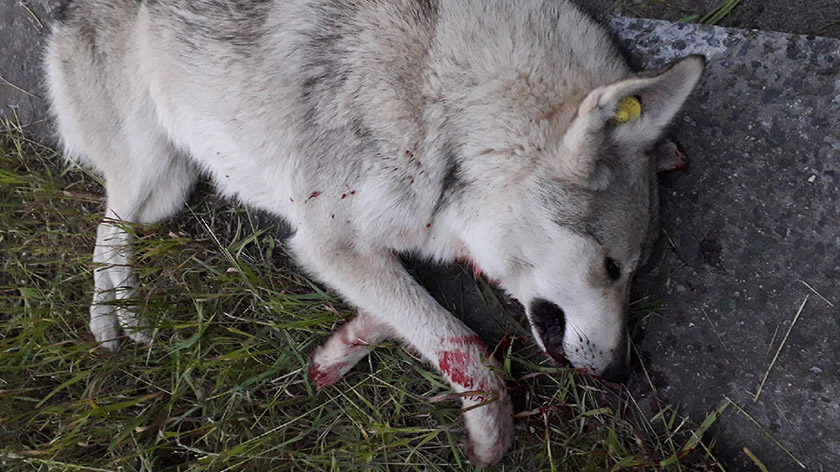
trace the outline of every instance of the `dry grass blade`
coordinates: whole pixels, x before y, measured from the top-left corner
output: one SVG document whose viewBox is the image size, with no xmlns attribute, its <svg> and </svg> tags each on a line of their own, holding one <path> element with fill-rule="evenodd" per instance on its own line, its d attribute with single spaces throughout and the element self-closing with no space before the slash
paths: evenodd
<svg viewBox="0 0 840 472">
<path fill-rule="evenodd" d="M 778 439 L 769 432 L 751 415 L 740 406 L 729 398 L 725 397 L 727 401 L 729 401 L 735 409 L 745 417 L 752 423 L 777 447 L 781 450 L 801 468 L 806 469 L 805 464 L 801 461 L 788 449 L 781 444 Z"/>
<path fill-rule="evenodd" d="M 757 401 L 760 395 L 769 375 L 779 356 L 794 326 L 798 320 L 810 296 L 809 294 L 803 301 L 792 321 L 775 354 L 770 364 L 767 369 L 754 397 L 754 402 Z"/>
<path fill-rule="evenodd" d="M 758 467 L 761 472 L 768 472 L 767 467 L 760 461 L 758 457 L 753 454 L 748 448 L 744 447 L 743 451 L 752 462 Z"/>
<path fill-rule="evenodd" d="M 835 305 L 810 285 L 806 282 L 802 280 L 800 280 L 801 283 L 831 307 L 835 307 Z"/>
</svg>

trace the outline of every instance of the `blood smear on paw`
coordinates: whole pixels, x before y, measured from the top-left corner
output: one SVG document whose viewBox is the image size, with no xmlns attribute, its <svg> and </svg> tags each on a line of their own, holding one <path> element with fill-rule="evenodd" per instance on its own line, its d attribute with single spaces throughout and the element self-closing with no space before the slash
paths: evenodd
<svg viewBox="0 0 840 472">
<path fill-rule="evenodd" d="M 467 374 L 467 367 L 473 360 L 469 354 L 460 350 L 453 350 L 440 352 L 439 369 L 450 378 L 452 382 L 457 384 L 465 388 L 474 388 L 474 380 L 471 376 Z"/>
</svg>

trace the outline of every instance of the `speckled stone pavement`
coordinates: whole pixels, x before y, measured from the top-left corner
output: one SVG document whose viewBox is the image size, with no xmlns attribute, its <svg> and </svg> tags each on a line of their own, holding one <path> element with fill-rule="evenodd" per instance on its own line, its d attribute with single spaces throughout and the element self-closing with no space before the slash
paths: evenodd
<svg viewBox="0 0 840 472">
<path fill-rule="evenodd" d="M 728 471 L 756 470 L 741 449 L 746 446 L 772 470 L 840 471 L 840 168 L 840 40 L 619 18 L 610 23 L 640 67 L 655 68 L 676 57 L 694 53 L 705 54 L 710 61 L 701 83 L 672 132 L 690 158 L 690 169 L 661 176 L 662 228 L 666 235 L 651 263 L 637 274 L 636 296 L 660 305 L 659 315 L 643 320 L 635 338 L 656 391 L 652 391 L 639 368 L 628 386 L 643 406 L 651 408 L 655 396 L 677 405 L 696 422 L 727 398 L 736 404 L 723 414 L 717 428 L 717 453 Z M 18 118 L 33 138 L 49 140 L 38 83 L 43 27 L 54 0 L 0 1 L 0 116 Z M 471 283 L 465 283 L 456 271 L 440 277 L 440 270 L 420 267 L 417 272 L 486 339 L 498 336 L 497 315 L 479 300 Z M 754 396 L 766 374 L 767 380 L 757 401 Z M 779 357 L 767 374 L 775 354 Z"/>
<path fill-rule="evenodd" d="M 840 51 L 840 40 L 630 19 L 614 19 L 611 25 L 620 32 L 621 42 L 635 57 L 645 57 L 645 67 L 657 67 L 674 57 L 700 52 L 710 60 L 700 85 L 673 131 L 691 161 L 689 170 L 661 176 L 662 226 L 667 233 L 666 247 L 637 277 L 637 292 L 661 303 L 661 315 L 648 319 L 640 346 L 660 397 L 683 406 L 683 411 L 698 421 L 726 397 L 755 419 L 761 429 L 731 406 L 719 422 L 717 450 L 728 470 L 755 470 L 741 449 L 746 446 L 772 470 L 798 470 L 800 461 L 809 470 L 840 470 L 840 249 Z M 801 311 L 756 401 L 754 397 L 800 307 Z M 795 459 L 773 443 L 762 429 L 780 441 Z"/>
</svg>

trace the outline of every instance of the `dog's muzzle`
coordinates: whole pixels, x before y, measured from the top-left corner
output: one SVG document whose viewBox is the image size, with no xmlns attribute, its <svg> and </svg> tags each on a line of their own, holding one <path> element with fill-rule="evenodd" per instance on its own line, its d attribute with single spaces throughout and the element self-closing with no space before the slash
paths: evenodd
<svg viewBox="0 0 840 472">
<path fill-rule="evenodd" d="M 565 364 L 567 360 L 564 349 L 564 339 L 566 323 L 564 311 L 558 305 L 543 299 L 535 299 L 529 306 L 530 314 L 535 333 L 539 338 L 547 354 L 552 361 L 558 364 Z M 615 359 L 598 375 L 590 369 L 583 369 L 584 371 L 597 376 L 608 382 L 617 383 L 623 383 L 628 380 L 630 371 L 626 335 L 616 350 L 617 354 Z"/>
</svg>

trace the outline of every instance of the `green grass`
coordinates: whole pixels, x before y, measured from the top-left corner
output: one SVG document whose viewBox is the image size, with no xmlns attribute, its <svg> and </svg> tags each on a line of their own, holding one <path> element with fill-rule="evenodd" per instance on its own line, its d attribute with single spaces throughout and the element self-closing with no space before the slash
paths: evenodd
<svg viewBox="0 0 840 472">
<path fill-rule="evenodd" d="M 87 307 L 93 289 L 89 256 L 104 203 L 97 179 L 75 168 L 67 169 L 55 151 L 25 140 L 16 132 L 0 137 L 0 471 L 118 470 L 122 471 L 323 470 L 472 470 L 460 447 L 459 403 L 455 400 L 429 401 L 449 392 L 438 373 L 392 343 L 383 344 L 336 386 L 317 392 L 306 376 L 307 356 L 350 311 L 339 300 L 296 271 L 259 216 L 214 199 L 204 187 L 182 216 L 161 226 L 136 229 L 137 268 L 142 285 L 132 302 L 157 323 L 156 341 L 149 349 L 124 341 L 116 354 L 97 347 L 87 329 Z M 717 416 L 700 425 L 692 425 L 664 404 L 645 414 L 628 391 L 613 392 L 589 377 L 545 367 L 527 335 L 504 354 L 519 415 L 515 445 L 496 469 L 538 471 L 662 470 L 685 471 L 718 470 L 707 443 L 698 441 Z"/>
<path fill-rule="evenodd" d="M 715 25 L 731 13 L 734 8 L 742 1 L 740 0 L 724 0 L 704 15 L 696 14 L 692 14 L 679 20 L 681 22 L 697 22 L 708 25 Z"/>
<path fill-rule="evenodd" d="M 675 12 L 683 16 L 677 16 L 679 22 L 690 23 L 700 23 L 710 25 L 715 25 L 728 16 L 741 2 L 741 0 L 722 0 L 714 7 L 710 10 L 704 13 L 698 12 L 698 8 L 703 8 L 685 1 L 673 2 L 668 2 L 664 0 L 648 0 L 638 1 L 618 0 L 613 4 L 612 8 L 619 7 L 626 9 L 636 15 L 644 17 L 649 15 L 639 11 L 639 9 L 654 9 L 654 11 L 668 12 L 671 11 Z M 661 13 L 654 16 L 659 19 Z M 672 16 L 667 14 L 664 16 Z"/>
<path fill-rule="evenodd" d="M 730 14 L 733 9 L 742 1 L 740 0 L 724 0 L 716 7 L 704 16 L 700 21 L 702 24 L 714 25 L 721 21 L 725 17 Z"/>
</svg>

